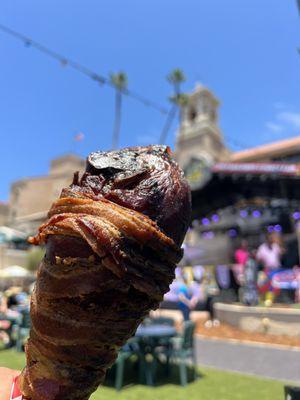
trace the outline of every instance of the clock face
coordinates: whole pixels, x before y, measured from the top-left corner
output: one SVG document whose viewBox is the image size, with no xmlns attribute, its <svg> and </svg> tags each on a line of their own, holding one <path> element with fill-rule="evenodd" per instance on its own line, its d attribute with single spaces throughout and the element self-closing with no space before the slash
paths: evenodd
<svg viewBox="0 0 300 400">
<path fill-rule="evenodd" d="M 205 186 L 207 182 L 211 179 L 212 174 L 211 169 L 211 165 L 207 159 L 203 157 L 192 157 L 184 169 L 185 176 L 189 183 L 192 190 L 196 190 L 200 189 Z"/>
</svg>

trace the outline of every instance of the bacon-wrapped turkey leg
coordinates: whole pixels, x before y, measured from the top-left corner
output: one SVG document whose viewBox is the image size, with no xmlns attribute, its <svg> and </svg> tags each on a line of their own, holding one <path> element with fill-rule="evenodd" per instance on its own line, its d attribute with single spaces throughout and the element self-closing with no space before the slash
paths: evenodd
<svg viewBox="0 0 300 400">
<path fill-rule="evenodd" d="M 190 191 L 181 171 L 171 157 L 169 149 L 163 145 L 137 148 L 130 148 L 118 151 L 93 153 L 88 157 L 86 171 L 81 179 L 75 173 L 73 184 L 68 188 L 63 189 L 60 199 L 53 204 L 49 212 L 49 221 L 40 227 L 38 235 L 30 240 L 35 244 L 46 243 L 46 255 L 39 268 L 31 305 L 32 328 L 26 350 L 27 364 L 20 378 L 21 391 L 26 399 L 37 400 L 86 400 L 103 380 L 106 370 L 115 360 L 119 348 L 134 334 L 137 327 L 148 312 L 157 307 L 173 278 L 176 264 L 182 256 L 180 248 L 190 219 Z"/>
</svg>

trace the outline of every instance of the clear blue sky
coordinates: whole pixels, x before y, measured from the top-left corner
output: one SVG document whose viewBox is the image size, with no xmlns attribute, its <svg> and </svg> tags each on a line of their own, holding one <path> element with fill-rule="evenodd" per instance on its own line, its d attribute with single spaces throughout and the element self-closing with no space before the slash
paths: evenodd
<svg viewBox="0 0 300 400">
<path fill-rule="evenodd" d="M 0 22 L 31 37 L 102 74 L 122 70 L 128 72 L 129 87 L 166 106 L 170 88 L 165 79 L 166 74 L 175 67 L 182 68 L 188 78 L 183 90 L 191 90 L 197 80 L 211 88 L 222 101 L 220 124 L 224 134 L 249 146 L 297 135 L 300 131 L 300 57 L 296 50 L 300 43 L 300 20 L 294 0 L 81 0 L 2 0 L 0 7 Z M 72 150 L 85 157 L 91 150 L 110 148 L 113 119 L 114 93 L 110 88 L 100 87 L 92 81 L 67 67 L 63 68 L 56 62 L 0 32 L 0 124 L 1 146 L 0 169 L 0 199 L 7 199 L 11 182 L 22 177 L 47 173 L 50 159 Z M 124 102 L 121 136 L 121 146 L 144 144 L 157 141 L 164 121 L 162 115 L 128 98 Z M 72 137 L 79 132 L 85 133 L 85 140 L 75 144 Z M 175 134 L 175 125 L 167 142 L 173 147 Z M 235 145 L 228 142 L 232 149 L 238 149 Z"/>
</svg>

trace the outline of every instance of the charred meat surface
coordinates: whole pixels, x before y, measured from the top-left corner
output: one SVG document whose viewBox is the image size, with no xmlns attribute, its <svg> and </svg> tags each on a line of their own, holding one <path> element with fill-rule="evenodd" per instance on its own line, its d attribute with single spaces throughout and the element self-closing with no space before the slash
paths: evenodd
<svg viewBox="0 0 300 400">
<path fill-rule="evenodd" d="M 108 199 L 116 203 L 135 210 L 147 215 L 157 223 L 159 227 L 179 245 L 181 245 L 189 223 L 190 213 L 190 193 L 188 185 L 178 165 L 172 158 L 169 149 L 165 146 L 151 146 L 147 147 L 128 148 L 118 151 L 93 153 L 88 157 L 87 164 L 87 174 L 82 181 L 82 186 L 88 185 L 96 194 L 101 193 Z M 95 177 L 99 178 L 99 185 L 94 185 L 90 181 L 95 182 Z"/>
</svg>

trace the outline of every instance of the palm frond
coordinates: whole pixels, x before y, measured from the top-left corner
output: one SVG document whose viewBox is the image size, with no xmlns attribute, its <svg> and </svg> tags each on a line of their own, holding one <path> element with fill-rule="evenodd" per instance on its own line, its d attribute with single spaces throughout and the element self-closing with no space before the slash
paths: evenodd
<svg viewBox="0 0 300 400">
<path fill-rule="evenodd" d="M 116 73 L 111 73 L 110 76 L 110 81 L 113 86 L 118 90 L 123 91 L 126 89 L 127 89 L 128 83 L 128 79 L 127 74 L 121 71 L 122 72 Z"/>
<path fill-rule="evenodd" d="M 185 81 L 186 79 L 186 78 L 183 71 L 181 69 L 177 68 L 173 70 L 167 75 L 167 80 L 172 84 L 179 84 Z"/>
</svg>

